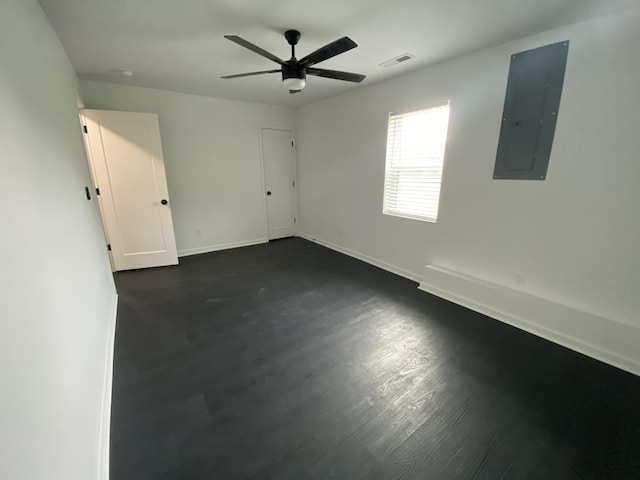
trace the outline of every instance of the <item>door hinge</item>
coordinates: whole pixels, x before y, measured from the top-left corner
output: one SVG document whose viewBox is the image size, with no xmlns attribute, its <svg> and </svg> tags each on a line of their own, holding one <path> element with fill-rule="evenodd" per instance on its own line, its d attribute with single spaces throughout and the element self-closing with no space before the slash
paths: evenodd
<svg viewBox="0 0 640 480">
<path fill-rule="evenodd" d="M 292 181 L 292 186 L 295 187 L 296 186 L 295 181 L 296 180 Z"/>
<path fill-rule="evenodd" d="M 88 134 L 88 129 L 86 125 L 83 125 L 83 129 L 85 134 Z"/>
<path fill-rule="evenodd" d="M 96 188 L 96 195 L 100 195 L 100 191 L 99 188 Z"/>
<path fill-rule="evenodd" d="M 294 143 L 295 142 L 291 141 L 291 146 L 294 147 Z"/>
<path fill-rule="evenodd" d="M 107 247 L 108 251 L 112 251 L 112 249 L 111 244 L 107 244 Z"/>
<path fill-rule="evenodd" d="M 294 220 L 294 224 L 298 222 L 297 221 L 295 217 L 294 216 L 293 222 Z"/>
</svg>

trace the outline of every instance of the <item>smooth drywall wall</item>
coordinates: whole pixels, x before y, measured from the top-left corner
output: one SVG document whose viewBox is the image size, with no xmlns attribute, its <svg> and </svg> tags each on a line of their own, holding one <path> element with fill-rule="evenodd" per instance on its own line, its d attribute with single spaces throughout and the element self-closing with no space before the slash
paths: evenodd
<svg viewBox="0 0 640 480">
<path fill-rule="evenodd" d="M 259 128 L 265 126 L 293 129 L 293 111 L 288 108 L 262 104 L 234 101 L 152 89 L 86 81 L 80 81 L 80 88 L 86 108 L 157 113 L 159 118 L 165 164 L 177 245 L 179 255 L 202 252 L 267 241 L 264 188 L 261 170 Z"/>
<path fill-rule="evenodd" d="M 296 113 L 297 128 L 300 232 L 321 242 L 370 260 L 417 280 L 428 263 L 584 310 L 623 324 L 640 327 L 640 122 L 640 11 L 633 10 L 621 15 L 603 17 L 512 42 L 300 108 Z M 571 40 L 561 105 L 548 173 L 546 181 L 502 181 L 492 179 L 510 58 L 510 54 L 564 40 Z M 382 215 L 387 119 L 389 113 L 425 108 L 451 99 L 451 114 L 438 222 L 430 223 Z"/>
<path fill-rule="evenodd" d="M 0 4 L 0 143 L 1 147 L 0 204 L 2 267 L 0 274 L 0 377 L 0 478 L 15 480 L 85 480 L 98 478 L 101 414 L 110 329 L 113 325 L 115 292 L 95 202 L 86 200 L 84 187 L 90 184 L 77 110 L 77 79 L 65 53 L 36 0 L 3 0 Z"/>
</svg>

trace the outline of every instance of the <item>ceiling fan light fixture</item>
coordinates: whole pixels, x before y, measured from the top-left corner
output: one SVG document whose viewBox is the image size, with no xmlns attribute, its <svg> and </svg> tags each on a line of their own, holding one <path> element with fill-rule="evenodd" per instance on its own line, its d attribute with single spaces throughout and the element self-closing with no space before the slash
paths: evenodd
<svg viewBox="0 0 640 480">
<path fill-rule="evenodd" d="M 303 78 L 299 78 L 291 77 L 283 79 L 283 84 L 287 90 L 302 90 L 305 86 L 307 81 Z"/>
</svg>

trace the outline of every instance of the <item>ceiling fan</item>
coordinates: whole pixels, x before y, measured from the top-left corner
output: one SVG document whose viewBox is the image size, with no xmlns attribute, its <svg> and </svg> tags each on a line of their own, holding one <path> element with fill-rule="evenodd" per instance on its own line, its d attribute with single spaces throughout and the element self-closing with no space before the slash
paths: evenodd
<svg viewBox="0 0 640 480">
<path fill-rule="evenodd" d="M 305 87 L 306 81 L 306 75 L 312 75 L 346 81 L 360 83 L 365 79 L 365 75 L 339 71 L 315 68 L 314 65 L 340 54 L 357 47 L 356 43 L 348 37 L 343 37 L 319 49 L 299 60 L 295 56 L 295 48 L 302 34 L 296 30 L 289 30 L 284 33 L 285 38 L 291 47 L 291 59 L 286 61 L 238 36 L 226 34 L 225 38 L 279 64 L 282 68 L 270 70 L 223 76 L 223 79 L 237 78 L 251 76 L 281 72 L 283 84 L 291 94 L 300 92 Z"/>
</svg>

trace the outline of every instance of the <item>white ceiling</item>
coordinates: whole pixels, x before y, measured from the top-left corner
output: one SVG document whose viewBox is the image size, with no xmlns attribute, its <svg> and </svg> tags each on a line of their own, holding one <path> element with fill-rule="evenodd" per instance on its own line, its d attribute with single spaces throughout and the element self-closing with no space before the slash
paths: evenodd
<svg viewBox="0 0 640 480">
<path fill-rule="evenodd" d="M 257 0 L 39 0 L 81 78 L 165 89 L 210 96 L 290 106 L 300 106 L 450 58 L 563 25 L 637 6 L 636 0 Z M 296 52 L 298 58 L 342 36 L 350 36 L 360 47 L 321 63 L 318 67 L 366 74 L 367 78 L 361 85 L 311 76 L 303 92 L 291 96 L 282 85 L 279 74 L 224 80 L 219 76 L 277 68 L 276 64 L 225 39 L 223 35 L 238 35 L 287 60 L 291 52 L 282 32 L 291 28 L 301 30 L 302 38 Z M 380 64 L 404 53 L 414 54 L 416 59 L 384 69 Z M 113 71 L 127 68 L 135 72 L 134 77 L 125 77 Z"/>
</svg>

